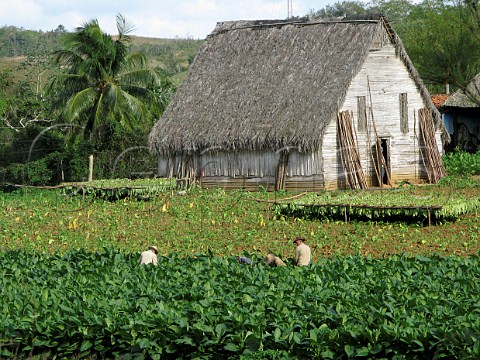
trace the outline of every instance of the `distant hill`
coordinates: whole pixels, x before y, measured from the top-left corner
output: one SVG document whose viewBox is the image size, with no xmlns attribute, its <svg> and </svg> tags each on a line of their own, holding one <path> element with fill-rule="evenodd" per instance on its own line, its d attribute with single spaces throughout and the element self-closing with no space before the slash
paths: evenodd
<svg viewBox="0 0 480 360">
<path fill-rule="evenodd" d="M 62 47 L 62 39 L 68 33 L 62 28 L 47 32 L 27 30 L 11 26 L 0 27 L 0 76 L 5 72 L 16 81 L 24 81 L 37 84 L 38 89 L 42 86 L 48 77 L 51 66 L 50 56 L 52 52 Z M 199 40 L 177 38 L 173 39 L 167 39 L 132 36 L 132 51 L 139 51 L 146 55 L 151 67 L 178 85 L 182 80 L 203 41 Z"/>
<path fill-rule="evenodd" d="M 132 36 L 132 51 L 137 51 L 146 55 L 149 61 L 151 66 L 158 70 L 166 76 L 176 78 L 180 75 L 188 70 L 189 66 L 193 60 L 204 40 L 197 40 L 180 38 L 172 39 L 151 38 L 145 37 Z"/>
</svg>

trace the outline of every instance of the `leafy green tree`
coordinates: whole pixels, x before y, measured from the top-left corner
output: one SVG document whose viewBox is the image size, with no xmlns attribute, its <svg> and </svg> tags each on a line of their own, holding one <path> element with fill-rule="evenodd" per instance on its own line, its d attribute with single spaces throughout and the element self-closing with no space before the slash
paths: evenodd
<svg viewBox="0 0 480 360">
<path fill-rule="evenodd" d="M 479 0 L 424 0 L 420 2 L 415 2 L 411 0 L 374 0 L 369 3 L 350 1 L 338 2 L 316 12 L 311 12 L 309 16 L 315 18 L 322 18 L 377 14 L 381 14 L 385 16 L 401 39 L 412 61 L 431 92 L 444 92 L 447 83 L 451 90 L 461 89 L 465 91 L 467 86 L 475 75 L 480 72 L 480 7 Z M 480 99 L 478 95 L 473 97 Z"/>
<path fill-rule="evenodd" d="M 35 83 L 24 80 L 18 80 L 13 77 L 17 69 L 5 69 L 0 72 L 0 86 L 2 90 L 0 98 L 0 166 L 4 166 L 10 162 L 17 162 L 27 158 L 23 155 L 28 147 L 26 143 L 32 134 L 30 127 L 40 128 L 51 125 L 51 121 L 48 112 L 48 102 L 42 99 L 35 92 Z"/>
<path fill-rule="evenodd" d="M 427 0 L 417 3 L 406 0 L 387 1 L 383 0 L 377 0 L 372 3 L 376 10 L 386 15 L 395 30 L 402 40 L 409 55 L 431 92 L 444 92 L 447 83 L 452 91 L 460 88 L 464 90 L 473 77 L 480 71 L 480 10 L 477 5 L 478 0 Z"/>
<path fill-rule="evenodd" d="M 402 40 L 408 53 L 425 82 L 430 85 L 430 90 L 443 92 L 446 84 L 450 85 L 452 89 L 463 88 L 479 70 L 478 65 L 480 43 L 470 25 L 474 23 L 472 15 L 468 10 L 464 2 L 455 3 L 451 1 L 437 0 L 424 0 L 422 3 L 406 5 L 403 11 L 399 12 L 399 7 L 392 8 L 392 4 L 387 2 L 378 2 L 379 8 L 386 14 L 395 14 L 390 22 Z"/>
<path fill-rule="evenodd" d="M 44 184 L 53 182 L 54 169 L 61 160 L 61 154 L 65 149 L 63 136 L 57 132 L 49 132 L 37 138 L 47 126 L 52 123 L 48 114 L 48 103 L 36 95 L 34 83 L 26 81 L 15 81 L 7 70 L 0 73 L 0 81 L 3 91 L 0 103 L 0 183 L 13 183 Z"/>
<path fill-rule="evenodd" d="M 64 49 L 55 52 L 55 62 L 65 71 L 52 77 L 46 89 L 48 94 L 56 101 L 57 108 L 62 109 L 57 121 L 61 123 L 69 123 L 76 126 L 72 128 L 72 136 L 77 135 L 78 129 L 83 128 L 83 136 L 85 140 L 108 140 L 121 128 L 132 129 L 139 123 L 152 120 L 151 110 L 159 107 L 158 98 L 152 90 L 161 84 L 155 71 L 147 67 L 147 59 L 143 54 L 129 51 L 131 40 L 128 34 L 134 29 L 120 13 L 117 17 L 118 36 L 114 37 L 104 33 L 100 28 L 97 20 L 91 20 L 80 27 L 73 33 L 66 35 Z"/>
<path fill-rule="evenodd" d="M 342 17 L 347 16 L 364 15 L 368 13 L 368 5 L 362 2 L 358 1 L 344 1 L 340 2 L 337 2 L 332 5 L 328 5 L 324 8 L 317 11 L 312 10 L 308 15 L 311 19 Z"/>
<path fill-rule="evenodd" d="M 389 21 L 394 27 L 396 23 L 397 24 L 403 24 L 403 23 L 411 12 L 413 7 L 415 6 L 412 1 L 406 0 L 373 0 L 369 8 L 370 12 L 379 13 L 383 14 Z"/>
</svg>

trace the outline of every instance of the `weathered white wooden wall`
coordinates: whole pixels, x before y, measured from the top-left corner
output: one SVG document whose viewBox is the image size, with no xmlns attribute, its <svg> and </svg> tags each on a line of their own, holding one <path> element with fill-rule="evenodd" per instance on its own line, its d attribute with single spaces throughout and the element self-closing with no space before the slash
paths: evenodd
<svg viewBox="0 0 480 360">
<path fill-rule="evenodd" d="M 419 177 L 426 178 L 419 149 L 418 109 L 425 107 L 419 91 L 400 58 L 396 55 L 394 46 L 390 44 L 385 44 L 371 51 L 359 72 L 352 81 L 347 93 L 344 104 L 340 106 L 340 111 L 352 111 L 354 118 L 354 126 L 357 136 L 361 159 L 362 167 L 370 185 L 374 184 L 374 171 L 370 147 L 374 145 L 374 133 L 373 122 L 375 122 L 378 137 L 389 139 L 390 147 L 390 168 L 393 181 L 418 179 Z M 325 181 L 327 189 L 344 185 L 344 171 L 338 153 L 336 135 L 336 122 L 332 122 L 328 127 L 323 142 L 323 157 L 325 169 L 332 169 L 325 173 Z M 371 107 L 373 111 L 373 115 L 368 111 L 368 128 L 366 132 L 358 132 L 357 98 L 361 96 L 366 97 L 367 110 Z M 400 93 L 407 93 L 408 103 L 408 132 L 404 135 L 400 128 Z M 441 152 L 440 130 L 437 135 L 437 143 Z M 368 141 L 368 133 L 370 137 L 370 145 Z"/>
<path fill-rule="evenodd" d="M 221 151 L 217 151 L 193 156 L 193 167 L 207 177 L 262 177 L 275 176 L 276 169 L 278 162 L 279 154 L 272 152 Z M 180 167 L 183 160 L 181 156 L 177 156 L 169 159 L 163 157 L 159 158 L 158 168 L 158 172 L 160 176 L 176 175 Z"/>
</svg>

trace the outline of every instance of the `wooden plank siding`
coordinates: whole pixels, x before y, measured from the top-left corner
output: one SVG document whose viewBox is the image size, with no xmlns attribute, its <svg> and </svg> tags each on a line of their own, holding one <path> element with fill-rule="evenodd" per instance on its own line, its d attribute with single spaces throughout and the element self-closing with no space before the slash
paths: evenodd
<svg viewBox="0 0 480 360">
<path fill-rule="evenodd" d="M 242 188 L 250 190 L 257 190 L 262 187 L 269 190 L 273 190 L 279 157 L 279 152 L 265 151 L 224 151 L 213 154 L 202 154 L 192 156 L 193 171 L 197 174 L 197 178 L 201 180 L 203 187 Z M 304 191 L 310 188 L 316 190 L 322 189 L 324 185 L 323 178 L 323 172 L 322 157 L 319 152 L 313 153 L 300 153 L 294 149 L 290 149 L 285 186 L 285 189 Z M 178 177 L 179 171 L 185 158 L 179 155 L 171 158 L 159 157 L 157 167 L 158 177 Z"/>
<path fill-rule="evenodd" d="M 269 191 L 275 191 L 275 178 L 245 178 L 215 177 L 205 177 L 200 180 L 201 188 L 222 188 L 226 190 L 237 189 L 243 189 L 249 191 L 258 191 L 262 189 Z M 325 189 L 325 184 L 321 176 L 312 176 L 308 177 L 292 177 L 287 180 L 285 184 L 285 190 L 292 192 L 320 191 Z"/>
<path fill-rule="evenodd" d="M 396 54 L 394 46 L 390 44 L 386 44 L 382 47 L 370 52 L 365 62 L 359 72 L 354 78 L 348 90 L 344 104 L 340 107 L 339 111 L 352 111 L 354 119 L 354 126 L 356 131 L 362 166 L 369 186 L 378 186 L 373 163 L 369 149 L 375 145 L 375 134 L 373 126 L 374 120 L 378 137 L 388 139 L 390 147 L 390 161 L 391 179 L 393 183 L 404 180 L 426 179 L 426 173 L 423 169 L 423 165 L 419 150 L 418 134 L 419 136 L 418 110 L 424 106 L 422 98 L 405 65 Z M 331 170 L 325 173 L 325 185 L 330 188 L 335 184 L 344 185 L 345 178 L 343 166 L 337 154 L 338 144 L 336 138 L 336 125 L 333 121 L 327 128 L 323 143 L 324 167 Z M 400 121 L 401 108 L 400 97 L 402 93 L 407 94 L 408 132 L 402 133 Z M 367 117 L 367 131 L 362 131 L 362 124 L 357 123 L 361 117 L 358 113 L 358 97 L 366 97 Z M 436 135 L 440 153 L 442 152 L 440 130 Z M 373 110 L 373 120 L 370 111 L 370 106 Z M 367 134 L 371 137 L 369 144 Z"/>
</svg>

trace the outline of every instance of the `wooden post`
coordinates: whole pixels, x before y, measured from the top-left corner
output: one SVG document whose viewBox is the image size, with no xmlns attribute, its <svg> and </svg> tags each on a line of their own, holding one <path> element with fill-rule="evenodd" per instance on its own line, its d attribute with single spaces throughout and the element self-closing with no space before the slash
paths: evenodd
<svg viewBox="0 0 480 360">
<path fill-rule="evenodd" d="M 91 182 L 93 178 L 93 155 L 90 155 L 89 158 L 89 169 L 88 182 Z"/>
<path fill-rule="evenodd" d="M 275 191 L 284 190 L 285 188 L 286 174 L 288 166 L 288 162 L 289 154 L 288 150 L 280 150 L 275 181 Z"/>
<path fill-rule="evenodd" d="M 367 188 L 366 180 L 361 165 L 361 161 L 359 153 L 356 133 L 354 129 L 352 120 L 354 115 L 346 111 L 337 114 L 337 141 L 340 148 L 341 161 L 343 162 L 345 177 L 347 185 L 352 189 L 362 189 Z"/>
</svg>

